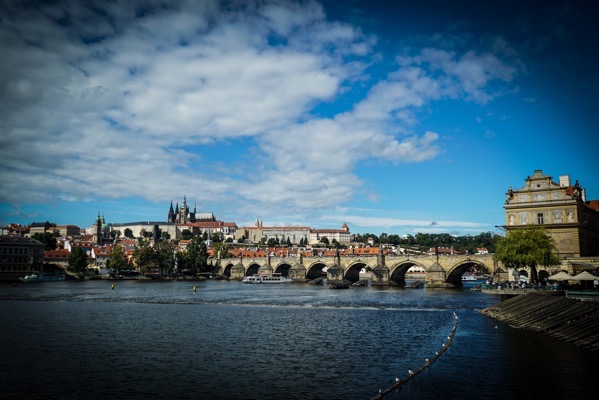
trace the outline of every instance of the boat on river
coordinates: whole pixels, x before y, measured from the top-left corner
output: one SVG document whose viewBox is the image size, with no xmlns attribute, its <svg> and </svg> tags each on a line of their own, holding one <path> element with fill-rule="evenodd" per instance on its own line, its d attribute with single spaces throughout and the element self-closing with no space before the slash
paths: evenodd
<svg viewBox="0 0 599 400">
<path fill-rule="evenodd" d="M 47 272 L 43 272 L 39 273 L 35 273 L 20 278 L 21 281 L 26 282 L 52 281 L 62 281 L 66 280 L 66 276 L 64 274 Z"/>
<path fill-rule="evenodd" d="M 261 284 L 284 283 L 291 283 L 293 282 L 291 278 L 286 277 L 279 273 L 274 273 L 270 274 L 258 275 L 260 274 L 249 275 L 243 278 L 242 282 L 252 284 Z"/>
<path fill-rule="evenodd" d="M 468 281 L 472 282 L 474 281 L 483 280 L 487 278 L 485 276 L 481 274 L 465 273 L 464 273 L 461 278 L 462 281 Z"/>
</svg>

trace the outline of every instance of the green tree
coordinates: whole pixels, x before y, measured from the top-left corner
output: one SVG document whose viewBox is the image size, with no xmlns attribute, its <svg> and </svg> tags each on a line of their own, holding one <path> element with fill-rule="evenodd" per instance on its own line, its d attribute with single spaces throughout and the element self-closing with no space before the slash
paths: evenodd
<svg viewBox="0 0 599 400">
<path fill-rule="evenodd" d="M 230 255 L 228 252 L 228 244 L 224 242 L 214 243 L 214 255 L 216 256 L 218 255 L 221 259 L 230 257 Z"/>
<path fill-rule="evenodd" d="M 201 237 L 197 236 L 192 238 L 188 245 L 186 249 L 188 265 L 194 274 L 199 271 L 201 272 L 207 270 L 207 263 L 208 255 L 206 246 L 204 242 Z"/>
<path fill-rule="evenodd" d="M 130 228 L 126 228 L 124 231 L 124 236 L 130 239 L 133 239 L 134 237 L 133 232 Z"/>
<path fill-rule="evenodd" d="M 114 239 L 118 239 L 121 235 L 121 231 L 119 230 L 112 230 L 110 231 L 110 235 L 114 241 Z"/>
<path fill-rule="evenodd" d="M 211 241 L 214 243 L 218 243 L 222 242 L 221 232 L 213 232 L 211 236 Z"/>
<path fill-rule="evenodd" d="M 193 235 L 190 229 L 183 229 L 181 232 L 181 239 L 184 240 L 188 240 L 192 239 Z"/>
<path fill-rule="evenodd" d="M 161 239 L 169 240 L 171 237 L 171 236 L 168 232 L 162 231 L 161 234 Z"/>
<path fill-rule="evenodd" d="M 330 245 L 329 244 L 329 239 L 325 236 L 320 239 L 320 242 L 326 246 Z"/>
<path fill-rule="evenodd" d="M 170 272 L 174 267 L 175 248 L 175 244 L 172 242 L 161 240 L 155 243 L 153 248 L 154 250 L 154 258 L 156 261 L 160 270 L 160 273 L 163 274 Z"/>
<path fill-rule="evenodd" d="M 497 243 L 494 255 L 494 259 L 503 263 L 506 267 L 518 269 L 519 268 L 530 267 L 531 271 L 530 282 L 537 282 L 537 266 L 550 266 L 559 265 L 560 261 L 556 254 L 556 250 L 555 245 L 552 239 L 542 227 L 533 227 L 520 229 L 510 230 L 506 236 Z"/>
<path fill-rule="evenodd" d="M 178 251 L 176 254 L 176 260 L 177 272 L 180 273 L 180 272 L 188 267 L 188 259 L 187 254 L 186 252 Z"/>
<path fill-rule="evenodd" d="M 73 247 L 67 259 L 67 269 L 72 272 L 82 273 L 86 270 L 88 265 L 87 260 L 87 255 L 81 247 Z"/>
<path fill-rule="evenodd" d="M 136 265 L 140 270 L 140 272 L 145 273 L 150 271 L 154 266 L 154 253 L 153 249 L 150 245 L 149 241 L 145 240 L 139 240 L 138 244 L 134 250 L 132 255 Z"/>
<path fill-rule="evenodd" d="M 121 270 L 128 268 L 128 263 L 125 256 L 123 249 L 120 245 L 113 245 L 111 248 L 108 261 L 108 265 L 111 269 L 115 269 L 114 270 L 117 275 Z"/>
<path fill-rule="evenodd" d="M 46 232 L 42 233 L 39 232 L 32 235 L 31 234 L 31 238 L 40 242 L 44 243 L 45 247 L 45 250 L 55 250 L 57 246 L 57 243 L 56 234 L 50 232 Z"/>
</svg>

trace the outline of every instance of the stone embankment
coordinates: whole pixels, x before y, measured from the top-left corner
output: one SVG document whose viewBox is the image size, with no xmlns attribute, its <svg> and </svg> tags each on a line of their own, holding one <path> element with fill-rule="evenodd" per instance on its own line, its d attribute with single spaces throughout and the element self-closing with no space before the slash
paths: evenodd
<svg viewBox="0 0 599 400">
<path fill-rule="evenodd" d="M 529 293 L 508 299 L 488 308 L 483 309 L 480 313 L 508 324 L 513 327 L 539 332 L 564 341 L 599 352 L 599 301 L 582 301 L 577 299 L 554 296 L 546 296 L 533 293 Z"/>
</svg>

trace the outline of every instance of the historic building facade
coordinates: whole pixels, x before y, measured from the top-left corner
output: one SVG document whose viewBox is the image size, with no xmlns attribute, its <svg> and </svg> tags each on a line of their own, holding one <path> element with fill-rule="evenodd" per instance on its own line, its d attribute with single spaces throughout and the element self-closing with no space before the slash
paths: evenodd
<svg viewBox="0 0 599 400">
<path fill-rule="evenodd" d="M 311 230 L 310 235 L 310 244 L 315 244 L 320 243 L 325 236 L 331 243 L 334 240 L 342 244 L 349 245 L 351 236 L 348 225 L 344 224 L 340 229 L 315 229 Z"/>
<path fill-rule="evenodd" d="M 573 186 L 568 175 L 560 176 L 559 182 L 554 182 L 551 176 L 543 174 L 542 170 L 535 170 L 533 175 L 526 178 L 524 187 L 514 190 L 510 187 L 506 194 L 505 207 L 506 223 L 504 227 L 507 231 L 528 226 L 543 226 L 554 240 L 560 258 L 585 257 L 599 256 L 599 200 L 587 201 L 586 196 L 586 190 L 576 181 Z"/>
<path fill-rule="evenodd" d="M 243 239 L 252 243 L 259 243 L 263 238 L 266 242 L 271 239 L 279 240 L 280 243 L 284 243 L 288 240 L 294 244 L 299 244 L 302 240 L 307 243 L 309 240 L 311 228 L 298 226 L 291 226 L 285 227 L 281 226 L 275 227 L 264 226 L 261 218 L 256 218 L 255 222 L 253 227 L 242 227 L 238 229 L 235 234 L 235 240 Z"/>
<path fill-rule="evenodd" d="M 44 244 L 36 240 L 26 237 L 3 235 L 0 238 L 0 280 L 15 280 L 32 272 L 42 270 L 44 259 Z"/>
<path fill-rule="evenodd" d="M 349 245 L 351 236 L 347 224 L 344 224 L 341 229 L 314 229 L 309 227 L 295 226 L 290 226 L 264 227 L 261 218 L 257 218 L 253 227 L 242 227 L 238 229 L 235 235 L 235 240 L 243 239 L 252 243 L 260 242 L 263 238 L 266 242 L 271 239 L 279 240 L 279 243 L 284 243 L 288 241 L 293 244 L 299 244 L 302 240 L 308 244 L 317 244 L 326 236 L 330 243 L 334 240 L 340 243 Z"/>
</svg>

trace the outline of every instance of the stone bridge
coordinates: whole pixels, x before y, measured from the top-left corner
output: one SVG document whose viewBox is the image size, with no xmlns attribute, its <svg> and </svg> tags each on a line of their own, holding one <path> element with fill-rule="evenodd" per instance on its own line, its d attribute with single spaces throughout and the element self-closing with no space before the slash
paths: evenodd
<svg viewBox="0 0 599 400">
<path fill-rule="evenodd" d="M 232 279 L 241 280 L 245 276 L 255 274 L 280 273 L 291 278 L 297 282 L 304 282 L 312 280 L 324 275 L 325 270 L 328 282 L 338 282 L 345 281 L 356 282 L 360 279 L 359 274 L 363 268 L 371 272 L 370 281 L 372 285 L 405 285 L 405 275 L 409 268 L 413 266 L 421 267 L 425 270 L 426 282 L 426 287 L 462 287 L 461 277 L 464 273 L 474 267 L 496 276 L 502 280 L 507 280 L 507 274 L 493 259 L 492 255 L 448 255 L 438 256 L 416 255 L 385 255 L 379 252 L 378 256 L 345 256 L 321 257 L 315 256 L 247 258 L 234 258 L 216 259 L 215 271 Z"/>
</svg>

